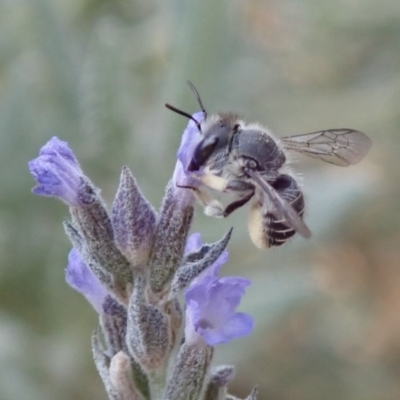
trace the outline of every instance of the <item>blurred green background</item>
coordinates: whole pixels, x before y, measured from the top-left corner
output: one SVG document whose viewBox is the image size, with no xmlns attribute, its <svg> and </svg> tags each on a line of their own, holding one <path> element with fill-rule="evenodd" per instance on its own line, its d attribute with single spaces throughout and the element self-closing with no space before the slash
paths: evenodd
<svg viewBox="0 0 400 400">
<path fill-rule="evenodd" d="M 186 120 L 164 108 L 165 101 L 193 113 L 198 107 L 185 81 L 190 78 L 198 88 L 208 111 L 238 110 L 248 121 L 256 120 L 270 127 L 278 136 L 310 132 L 326 128 L 350 127 L 366 132 L 373 140 L 373 149 L 362 163 L 347 170 L 300 157 L 295 167 L 303 175 L 308 207 L 306 219 L 314 234 L 311 240 L 297 238 L 279 250 L 259 251 L 252 245 L 247 233 L 247 209 L 242 209 L 224 221 L 206 218 L 198 206 L 193 229 L 203 232 L 204 241 L 216 241 L 232 224 L 235 228 L 230 247 L 230 263 L 224 267 L 224 274 L 246 276 L 253 280 L 241 309 L 254 315 L 257 324 L 252 336 L 218 347 L 216 362 L 235 363 L 238 372 L 230 391 L 244 397 L 255 383 L 260 386 L 260 400 L 312 400 L 317 399 L 396 400 L 400 398 L 400 168 L 399 156 L 400 94 L 400 3 L 392 0 L 301 1 L 289 0 L 174 0 L 0 0 L 0 399 L 85 400 L 106 398 L 91 359 L 90 334 L 98 319 L 91 307 L 65 284 L 63 271 L 70 246 L 60 223 L 69 213 L 62 203 L 33 196 L 29 191 L 34 183 L 27 169 L 27 161 L 37 156 L 38 150 L 53 134 L 70 143 L 86 172 L 102 190 L 109 204 L 117 187 L 121 166 L 129 165 L 147 197 L 158 207 L 175 162 L 175 155 Z"/>
</svg>

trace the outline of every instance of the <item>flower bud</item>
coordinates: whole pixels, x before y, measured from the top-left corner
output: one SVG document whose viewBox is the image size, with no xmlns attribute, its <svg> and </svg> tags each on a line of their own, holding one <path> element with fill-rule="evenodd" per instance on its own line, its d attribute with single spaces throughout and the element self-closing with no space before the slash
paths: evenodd
<svg viewBox="0 0 400 400">
<path fill-rule="evenodd" d="M 177 357 L 173 372 L 168 382 L 163 399 L 164 400 L 197 400 L 202 398 L 201 395 L 204 390 L 205 383 L 205 379 L 211 363 L 213 352 L 212 346 L 193 344 L 195 343 L 185 343 L 182 344 Z"/>
<path fill-rule="evenodd" d="M 156 213 L 153 208 L 143 195 L 129 169 L 125 166 L 122 170 L 119 187 L 113 203 L 112 212 L 112 221 L 115 239 L 118 247 L 132 264 L 134 266 L 142 265 L 147 262 L 152 244 L 156 221 Z"/>
<path fill-rule="evenodd" d="M 139 273 L 135 277 L 134 289 L 129 303 L 126 342 L 131 355 L 136 359 L 142 368 L 146 371 L 158 370 L 164 368 L 167 358 L 172 350 L 173 344 L 170 320 L 169 316 L 164 313 L 156 306 L 149 303 L 146 297 L 146 280 L 144 274 Z"/>
</svg>

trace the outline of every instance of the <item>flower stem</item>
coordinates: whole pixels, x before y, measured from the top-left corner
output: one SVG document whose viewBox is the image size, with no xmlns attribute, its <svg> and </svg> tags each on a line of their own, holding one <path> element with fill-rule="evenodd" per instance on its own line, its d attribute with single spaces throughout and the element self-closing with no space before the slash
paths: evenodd
<svg viewBox="0 0 400 400">
<path fill-rule="evenodd" d="M 152 371 L 149 375 L 150 396 L 151 400 L 162 400 L 165 388 L 166 380 L 166 371 L 164 367 L 160 369 L 155 371 Z"/>
</svg>

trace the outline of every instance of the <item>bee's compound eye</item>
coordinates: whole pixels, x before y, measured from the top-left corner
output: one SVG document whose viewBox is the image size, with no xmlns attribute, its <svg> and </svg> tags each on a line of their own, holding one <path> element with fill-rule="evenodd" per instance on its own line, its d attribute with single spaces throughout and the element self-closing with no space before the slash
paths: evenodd
<svg viewBox="0 0 400 400">
<path fill-rule="evenodd" d="M 199 171 L 200 167 L 204 165 L 215 149 L 219 141 L 219 138 L 215 136 L 210 136 L 203 139 L 194 150 L 193 157 L 188 167 L 188 171 Z"/>
</svg>

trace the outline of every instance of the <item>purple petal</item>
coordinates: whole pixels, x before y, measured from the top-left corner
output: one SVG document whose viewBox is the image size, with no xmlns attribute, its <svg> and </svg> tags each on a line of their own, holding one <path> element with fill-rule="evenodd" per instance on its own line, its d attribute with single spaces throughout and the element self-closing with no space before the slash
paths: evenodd
<svg viewBox="0 0 400 400">
<path fill-rule="evenodd" d="M 219 287 L 214 289 L 216 292 L 218 289 L 218 295 L 222 298 L 227 300 L 231 306 L 236 308 L 239 304 L 241 299 L 245 292 L 245 288 L 251 284 L 251 281 L 247 279 L 239 277 L 223 277 L 218 280 Z"/>
<path fill-rule="evenodd" d="M 185 333 L 187 340 L 198 341 L 200 336 L 209 345 L 213 346 L 220 343 L 226 343 L 232 339 L 241 337 L 250 333 L 253 327 L 253 321 L 252 317 L 246 314 L 235 312 L 244 293 L 246 287 L 250 284 L 249 280 L 238 277 L 229 277 L 218 279 L 216 276 L 206 275 L 203 279 L 191 285 L 185 294 L 187 319 Z"/>
<path fill-rule="evenodd" d="M 187 169 L 192 158 L 195 148 L 202 139 L 202 136 L 194 122 L 190 120 L 182 136 L 181 143 L 177 153 L 178 160 L 176 164 L 172 179 L 174 187 L 176 188 L 176 193 L 177 197 L 180 197 L 183 202 L 189 202 L 193 201 L 193 195 L 190 190 L 181 187 L 185 186 L 194 188 L 198 186 L 198 181 L 190 176 Z M 198 112 L 192 115 L 200 123 L 204 118 L 203 112 Z"/>
<path fill-rule="evenodd" d="M 186 255 L 195 251 L 199 250 L 202 246 L 203 244 L 201 240 L 201 234 L 197 232 L 196 233 L 192 233 L 187 239 L 185 248 L 184 252 Z"/>
<path fill-rule="evenodd" d="M 229 255 L 227 250 L 224 250 L 215 262 L 208 268 L 203 272 L 204 276 L 209 275 L 216 277 L 217 277 L 219 273 L 222 266 L 228 261 Z"/>
<path fill-rule="evenodd" d="M 250 334 L 253 328 L 254 324 L 254 320 L 250 315 L 243 313 L 234 313 L 229 320 L 228 319 L 220 330 L 204 329 L 202 330 L 201 334 L 206 342 L 208 344 L 212 346 L 223 343 L 226 343 L 233 339 L 242 337 Z"/>
<path fill-rule="evenodd" d="M 203 304 L 203 307 L 209 298 L 209 291 L 212 284 L 217 281 L 217 277 L 209 276 L 208 275 L 203 277 L 200 281 L 191 284 L 185 293 L 185 297 L 186 301 L 192 300 L 199 304 Z"/>
<path fill-rule="evenodd" d="M 72 163 L 78 165 L 78 161 L 70 148 L 69 149 L 68 143 L 60 140 L 56 137 L 52 137 L 40 150 L 38 155 L 48 155 L 59 154 Z"/>
<path fill-rule="evenodd" d="M 49 196 L 58 198 L 71 206 L 78 206 L 80 202 L 78 193 L 83 181 L 85 178 L 77 160 L 66 142 L 61 141 L 56 137 L 52 137 L 41 149 L 38 157 L 32 160 L 28 164 L 29 169 L 38 184 L 32 190 L 34 194 L 45 196 Z"/>
<path fill-rule="evenodd" d="M 68 284 L 74 289 L 83 294 L 99 314 L 102 310 L 102 305 L 108 293 L 97 278 L 82 259 L 78 251 L 73 247 L 68 256 L 68 264 L 65 270 L 65 277 Z"/>
<path fill-rule="evenodd" d="M 178 159 L 182 164 L 186 172 L 192 158 L 193 153 L 198 143 L 202 140 L 202 136 L 198 129 L 196 124 L 191 120 L 190 120 L 183 134 L 180 147 L 179 147 L 177 155 Z M 203 112 L 197 112 L 191 116 L 200 123 L 204 120 L 204 116 Z"/>
</svg>

